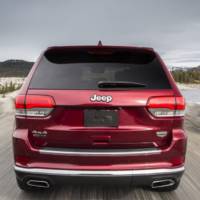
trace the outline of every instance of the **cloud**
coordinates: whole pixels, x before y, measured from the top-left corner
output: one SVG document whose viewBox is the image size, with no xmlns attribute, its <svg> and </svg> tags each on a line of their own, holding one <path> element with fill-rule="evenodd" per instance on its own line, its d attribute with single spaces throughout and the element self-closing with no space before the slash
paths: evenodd
<svg viewBox="0 0 200 200">
<path fill-rule="evenodd" d="M 42 50 L 49 46 L 56 45 L 74 45 L 97 44 L 98 40 L 102 40 L 103 44 L 122 45 L 134 45 L 154 47 L 161 55 L 167 64 L 180 63 L 186 64 L 190 62 L 199 64 L 198 57 L 200 49 L 200 38 L 198 34 L 200 31 L 200 22 L 199 24 L 200 14 L 199 9 L 200 5 L 200 1 L 196 0 L 191 1 L 185 0 L 147 0 L 128 0 L 124 1 L 118 0 L 66 0 L 43 0 L 45 1 L 37 0 L 32 1 L 24 0 L 0 0 L 0 60 L 12 58 L 19 58 L 33 60 L 37 58 Z M 189 56 L 187 61 L 182 55 L 185 53 Z M 196 52 L 195 56 L 190 52 Z"/>
</svg>

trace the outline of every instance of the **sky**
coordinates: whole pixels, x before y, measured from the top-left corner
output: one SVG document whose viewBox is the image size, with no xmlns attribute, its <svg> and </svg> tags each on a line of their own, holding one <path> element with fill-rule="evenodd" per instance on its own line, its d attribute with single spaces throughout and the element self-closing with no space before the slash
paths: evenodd
<svg viewBox="0 0 200 200">
<path fill-rule="evenodd" d="M 104 45 L 117 45 L 138 46 L 153 47 L 161 56 L 168 66 L 176 66 L 191 67 L 200 65 L 200 0 L 0 0 L 0 61 L 11 59 L 22 59 L 35 61 L 42 51 L 49 46 L 62 45 L 96 45 L 100 39 Z"/>
</svg>

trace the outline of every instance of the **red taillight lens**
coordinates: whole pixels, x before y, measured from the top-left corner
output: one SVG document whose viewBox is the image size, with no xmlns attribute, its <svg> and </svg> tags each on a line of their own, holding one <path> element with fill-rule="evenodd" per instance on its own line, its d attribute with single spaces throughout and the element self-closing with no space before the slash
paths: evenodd
<svg viewBox="0 0 200 200">
<path fill-rule="evenodd" d="M 151 98 L 150 98 L 147 104 L 147 107 L 150 112 L 150 113 L 156 117 L 169 117 L 180 116 L 184 116 L 185 104 L 184 98 L 182 97 L 153 97 Z"/>
<path fill-rule="evenodd" d="M 31 95 L 27 95 L 26 98 L 26 109 L 39 108 L 53 108 L 55 104 L 53 98 L 49 96 L 43 96 Z"/>
<path fill-rule="evenodd" d="M 52 97 L 48 96 L 34 95 L 21 95 L 17 96 L 15 101 L 16 111 L 16 115 L 25 116 L 36 116 L 43 117 L 49 115 L 50 113 L 53 109 L 55 105 L 55 103 Z"/>
<path fill-rule="evenodd" d="M 182 97 L 176 97 L 176 109 L 181 110 L 185 110 L 185 99 Z"/>
<path fill-rule="evenodd" d="M 18 109 L 24 109 L 25 107 L 25 96 L 23 95 L 18 95 L 15 100 L 15 108 Z"/>
</svg>

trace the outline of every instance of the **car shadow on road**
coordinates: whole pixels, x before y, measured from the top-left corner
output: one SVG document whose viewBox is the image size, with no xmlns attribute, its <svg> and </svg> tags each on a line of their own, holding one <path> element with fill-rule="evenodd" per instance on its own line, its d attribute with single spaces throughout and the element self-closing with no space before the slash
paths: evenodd
<svg viewBox="0 0 200 200">
<path fill-rule="evenodd" d="M 164 192 L 160 193 L 158 192 L 152 191 L 148 188 L 136 187 L 129 185 L 99 185 L 83 184 L 79 185 L 77 184 L 75 185 L 62 185 L 61 187 L 57 186 L 57 187 L 50 191 L 49 190 L 45 190 L 26 192 L 22 191 L 19 196 L 18 198 L 21 200 L 26 199 L 34 200 L 38 199 L 59 200 L 66 199 L 75 200 L 84 199 L 88 200 L 101 199 L 117 200 L 124 199 L 122 200 L 137 199 L 152 199 L 156 197 L 156 199 L 176 199 L 176 192 Z M 173 198 L 168 198 L 171 196 Z"/>
</svg>

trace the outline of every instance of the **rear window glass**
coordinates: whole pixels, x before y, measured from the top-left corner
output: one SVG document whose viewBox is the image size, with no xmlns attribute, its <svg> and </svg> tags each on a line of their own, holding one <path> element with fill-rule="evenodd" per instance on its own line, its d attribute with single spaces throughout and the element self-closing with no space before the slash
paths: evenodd
<svg viewBox="0 0 200 200">
<path fill-rule="evenodd" d="M 139 89 L 169 89 L 171 88 L 167 78 L 159 62 L 155 56 L 151 53 L 144 53 L 140 52 L 134 53 L 115 53 L 108 51 L 104 51 L 104 55 L 91 51 L 93 52 L 85 53 L 80 52 L 76 53 L 71 53 L 64 52 L 60 53 L 51 52 L 48 54 L 46 53 L 42 58 L 34 74 L 30 84 L 30 89 L 53 89 L 60 90 L 58 89 L 75 90 L 95 90 L 99 89 L 98 82 L 103 81 L 114 81 L 136 82 L 142 84 L 146 84 L 144 88 L 139 87 L 127 88 L 122 88 L 132 90 Z M 110 88 L 113 89 L 119 89 L 117 88 Z"/>
</svg>

